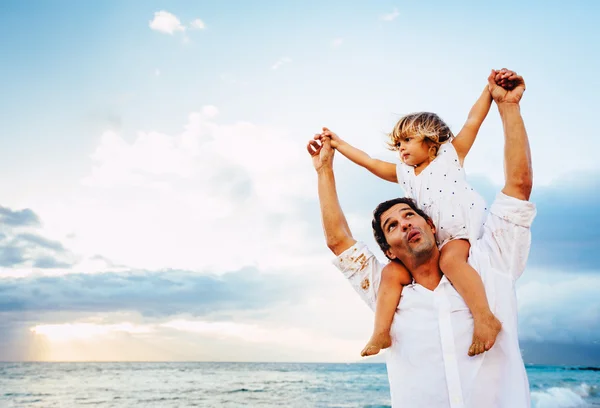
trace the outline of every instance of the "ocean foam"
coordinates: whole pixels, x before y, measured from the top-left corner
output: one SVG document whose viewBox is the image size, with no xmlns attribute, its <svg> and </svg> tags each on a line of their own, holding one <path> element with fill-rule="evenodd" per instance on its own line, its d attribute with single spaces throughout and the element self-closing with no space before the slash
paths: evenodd
<svg viewBox="0 0 600 408">
<path fill-rule="evenodd" d="M 583 397 L 588 396 L 590 387 L 584 383 L 574 389 L 558 387 L 554 387 L 541 391 L 535 391 L 531 393 L 532 408 L 573 408 L 586 407 L 587 405 Z"/>
</svg>

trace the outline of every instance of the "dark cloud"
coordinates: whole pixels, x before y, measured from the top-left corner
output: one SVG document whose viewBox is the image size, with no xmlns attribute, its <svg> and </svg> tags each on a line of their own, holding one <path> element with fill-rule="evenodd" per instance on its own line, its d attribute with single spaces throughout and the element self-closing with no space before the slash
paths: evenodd
<svg viewBox="0 0 600 408">
<path fill-rule="evenodd" d="M 600 344 L 580 344 L 547 342 L 542 342 L 522 341 L 520 345 L 522 352 L 523 358 L 526 364 L 558 365 L 559 366 L 569 365 L 574 366 L 600 366 Z"/>
<path fill-rule="evenodd" d="M 47 269 L 52 268 L 69 268 L 74 264 L 71 253 L 60 242 L 46 238 L 30 230 L 41 227 L 41 223 L 39 218 L 31 209 L 15 210 L 0 206 L 0 266 L 9 268 L 28 266 Z"/>
<path fill-rule="evenodd" d="M 58 242 L 46 239 L 42 237 L 32 234 L 26 234 L 26 238 L 22 234 L 0 241 L 0 266 L 9 268 L 12 267 L 31 266 L 41 268 L 69 268 L 74 265 L 69 252 Z"/>
<path fill-rule="evenodd" d="M 600 174 L 576 174 L 571 178 L 558 180 L 549 186 L 534 186 L 531 199 L 537 206 L 537 215 L 532 228 L 532 243 L 529 261 L 529 266 L 544 267 L 555 270 L 572 271 L 600 271 L 600 205 Z M 345 211 L 361 214 L 370 217 L 375 206 L 381 202 L 402 195 L 402 190 L 396 185 L 378 179 L 363 169 L 342 162 L 336 165 L 336 174 L 338 181 L 340 201 Z M 495 185 L 487 178 L 481 176 L 469 177 L 469 181 L 486 200 L 490 204 L 503 186 Z M 319 213 L 312 215 L 318 223 Z"/>
<path fill-rule="evenodd" d="M 39 256 L 33 260 L 33 266 L 37 268 L 47 269 L 56 268 L 71 268 L 73 265 L 73 263 L 62 261 L 50 256 Z"/>
<path fill-rule="evenodd" d="M 37 215 L 30 209 L 26 209 L 14 211 L 8 208 L 0 206 L 0 225 L 2 224 L 10 226 L 40 226 L 41 223 Z"/>
<path fill-rule="evenodd" d="M 535 203 L 537 208 L 537 215 L 532 227 L 532 242 L 529 260 L 529 265 L 567 272 L 594 271 L 600 271 L 600 206 L 600 177 L 596 174 L 579 174 L 575 177 L 559 180 L 548 186 L 534 186 L 530 200 Z M 470 181 L 489 203 L 501 188 L 492 184 L 484 178 L 480 177 Z"/>
<path fill-rule="evenodd" d="M 272 306 L 273 304 L 298 300 L 305 286 L 302 280 L 296 280 L 290 277 L 261 275 L 255 268 L 247 268 L 220 276 L 180 271 L 137 272 L 89 274 L 72 274 L 54 277 L 34 277 L 0 280 L 0 312 L 21 312 L 82 311 L 91 312 L 136 311 L 149 316 L 158 316 L 179 313 L 191 313 L 202 315 L 217 311 L 259 309 Z"/>
<path fill-rule="evenodd" d="M 578 180 L 563 180 L 550 187 L 546 187 L 535 189 L 531 199 L 537 203 L 538 215 L 532 229 L 532 249 L 530 257 L 530 264 L 568 271 L 596 271 L 600 270 L 600 200 L 600 180 L 593 174 L 584 175 Z"/>
<path fill-rule="evenodd" d="M 25 252 L 21 247 L 14 245 L 10 243 L 8 244 L 0 243 L 0 266 L 7 267 L 11 267 L 20 265 L 26 263 L 27 259 Z"/>
<path fill-rule="evenodd" d="M 60 242 L 51 240 L 35 234 L 29 233 L 22 233 L 16 235 L 16 239 L 41 247 L 49 249 L 62 254 L 65 250 L 64 246 Z"/>
</svg>

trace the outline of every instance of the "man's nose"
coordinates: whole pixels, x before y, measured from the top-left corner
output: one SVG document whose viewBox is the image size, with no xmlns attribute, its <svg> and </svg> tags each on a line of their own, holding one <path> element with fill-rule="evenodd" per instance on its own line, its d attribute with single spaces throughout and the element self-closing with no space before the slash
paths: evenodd
<svg viewBox="0 0 600 408">
<path fill-rule="evenodd" d="M 403 220 L 405 221 L 401 221 L 401 227 L 403 232 L 405 232 L 411 228 L 412 226 L 411 222 L 407 220 Z"/>
</svg>

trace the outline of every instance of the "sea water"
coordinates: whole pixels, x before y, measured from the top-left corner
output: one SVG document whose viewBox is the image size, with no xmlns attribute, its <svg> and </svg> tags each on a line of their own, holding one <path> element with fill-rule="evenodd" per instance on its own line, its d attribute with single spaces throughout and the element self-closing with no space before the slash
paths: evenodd
<svg viewBox="0 0 600 408">
<path fill-rule="evenodd" d="M 385 365 L 363 363 L 341 364 L 291 363 L 173 363 L 0 363 L 0 407 L 153 407 L 169 408 L 178 407 L 353 407 L 370 408 L 390 406 L 389 388 Z M 556 408 L 600 406 L 600 371 L 591 367 L 527 366 L 531 388 L 532 406 L 536 408 Z"/>
</svg>

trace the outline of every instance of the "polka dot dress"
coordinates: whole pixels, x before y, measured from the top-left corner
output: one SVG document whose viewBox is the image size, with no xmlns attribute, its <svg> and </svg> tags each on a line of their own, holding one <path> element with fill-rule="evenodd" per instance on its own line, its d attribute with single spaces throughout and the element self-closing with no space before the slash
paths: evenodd
<svg viewBox="0 0 600 408">
<path fill-rule="evenodd" d="M 487 210 L 485 202 L 481 196 L 467 183 L 464 170 L 460 164 L 456 151 L 451 143 L 446 143 L 441 146 L 437 156 L 419 175 L 415 175 L 414 168 L 403 163 L 397 165 L 397 176 L 399 185 L 403 188 L 407 196 L 415 199 L 420 208 L 432 218 L 437 230 L 436 235 L 437 243 L 440 248 L 452 239 L 468 239 L 472 244 L 480 235 L 485 214 Z"/>
</svg>

